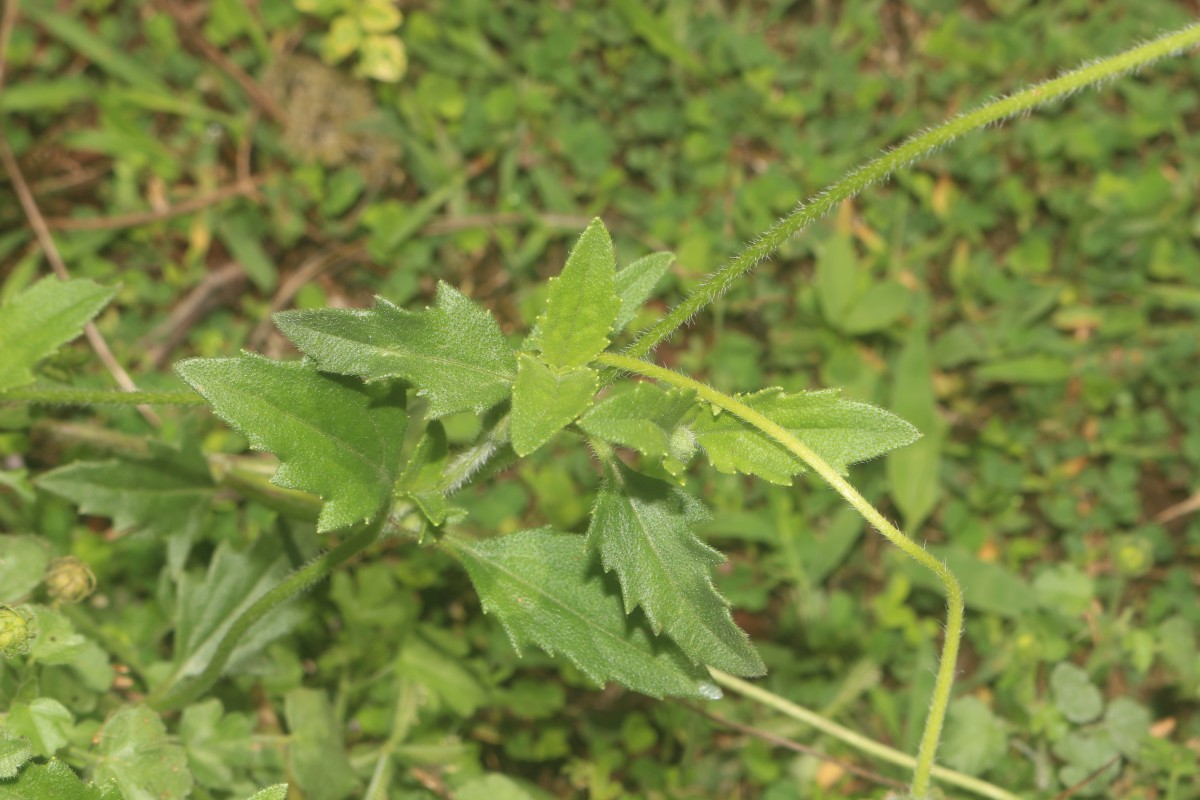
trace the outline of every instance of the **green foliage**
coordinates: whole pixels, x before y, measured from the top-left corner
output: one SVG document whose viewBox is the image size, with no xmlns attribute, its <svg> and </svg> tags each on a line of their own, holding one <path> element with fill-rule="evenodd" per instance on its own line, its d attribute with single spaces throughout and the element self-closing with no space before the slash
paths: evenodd
<svg viewBox="0 0 1200 800">
<path fill-rule="evenodd" d="M 446 283 L 439 283 L 435 306 L 418 313 L 405 312 L 379 297 L 373 309 L 360 311 L 325 309 L 321 310 L 285 312 L 275 316 L 279 328 L 323 370 L 337 374 L 358 376 L 370 382 L 396 378 L 410 382 L 429 403 L 429 414 L 435 418 L 461 411 L 482 411 L 508 397 L 516 372 L 516 361 L 493 317 Z"/>
<path fill-rule="evenodd" d="M 36 379 L 31 370 L 38 362 L 81 333 L 83 326 L 106 306 L 116 291 L 87 280 L 60 281 L 52 277 L 46 277 L 6 301 L 0 308 L 0 351 L 5 355 L 0 362 L 0 392 L 32 382 Z"/>
<path fill-rule="evenodd" d="M 697 500 L 662 481 L 639 474 L 615 460 L 607 465 L 605 481 L 600 490 L 588 533 L 588 545 L 598 553 L 606 570 L 616 572 L 621 581 L 627 614 L 641 606 L 656 634 L 665 631 L 691 659 L 740 675 L 761 675 L 766 669 L 744 633 L 733 622 L 726 602 L 713 587 L 709 570 L 724 561 L 723 556 L 699 540 L 691 530 L 706 520 L 707 512 Z"/>
<path fill-rule="evenodd" d="M 598 386 L 598 375 L 594 369 L 580 367 L 560 372 L 532 356 L 524 354 L 520 358 L 517 378 L 513 388 L 511 435 L 514 449 L 519 456 L 528 455 L 546 443 L 557 433 L 577 418 L 591 403 Z"/>
<path fill-rule="evenodd" d="M 362 522 L 377 514 L 387 501 L 400 469 L 401 450 L 407 418 L 403 394 L 388 386 L 374 386 L 318 373 L 310 364 L 275 362 L 250 353 L 231 359 L 195 360 L 181 362 L 176 368 L 181 377 L 210 402 L 215 412 L 232 426 L 244 432 L 253 448 L 276 453 L 282 462 L 272 481 L 278 486 L 311 492 L 325 498 L 317 529 L 332 530 Z"/>
<path fill-rule="evenodd" d="M 483 541 L 447 540 L 448 547 L 463 561 L 486 610 L 500 618 L 515 649 L 528 642 L 565 656 L 598 684 L 613 679 L 650 696 L 714 697 L 718 692 L 706 673 L 673 644 L 655 639 L 644 619 L 626 614 L 616 585 L 600 573 L 581 537 L 540 528 Z"/>
<path fill-rule="evenodd" d="M 850 464 L 861 462 L 916 441 L 920 435 L 916 428 L 896 415 L 871 405 L 843 398 L 837 389 L 789 394 L 780 388 L 771 388 L 738 398 L 753 410 L 761 412 L 799 438 L 839 472 L 844 474 Z M 715 410 L 698 417 L 693 428 L 698 442 L 715 468 L 723 472 L 756 475 L 775 484 L 790 485 L 793 476 L 807 471 L 804 463 L 778 443 L 743 420 Z"/>
</svg>

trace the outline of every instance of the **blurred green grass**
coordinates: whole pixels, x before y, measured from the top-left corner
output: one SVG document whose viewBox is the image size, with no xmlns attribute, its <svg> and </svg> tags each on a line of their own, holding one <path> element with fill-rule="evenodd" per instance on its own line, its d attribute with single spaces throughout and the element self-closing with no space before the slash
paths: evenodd
<svg viewBox="0 0 1200 800">
<path fill-rule="evenodd" d="M 148 356 L 230 355 L 244 345 L 286 354 L 262 321 L 277 307 L 426 301 L 443 278 L 489 306 L 512 333 L 530 325 L 535 283 L 557 270 L 587 219 L 601 215 L 614 233 L 621 264 L 657 248 L 676 251 L 679 259 L 652 310 L 661 311 L 794 204 L 904 135 L 993 96 L 1190 21 L 1194 3 L 990 2 L 520 3 L 403 3 L 408 73 L 394 84 L 366 80 L 319 64 L 325 22 L 281 0 L 255 6 L 75 2 L 52 9 L 27 2 L 11 40 L 1 104 L 6 134 L 73 275 L 123 286 L 100 328 L 147 385 L 173 382 Z M 1080 794 L 1186 798 L 1194 786 L 1197 718 L 1200 528 L 1195 512 L 1162 517 L 1200 488 L 1199 292 L 1200 62 L 1188 56 L 955 145 L 793 241 L 657 354 L 726 390 L 831 386 L 898 411 L 927 431 L 922 444 L 853 473 L 865 489 L 961 572 L 972 617 L 945 759 L 1029 796 L 1051 796 L 1121 753 L 1127 758 Z M 732 555 L 720 583 L 772 667 L 767 686 L 900 748 L 913 750 L 929 689 L 940 600 L 924 578 L 893 557 L 819 486 L 780 491 L 707 472 L 694 478 L 717 513 L 709 535 Z M 490 766 L 521 774 L 562 797 L 860 797 L 883 791 L 757 741 L 723 738 L 682 707 L 581 690 L 569 671 L 567 689 L 532 726 L 517 701 L 495 701 L 461 730 Z M 559 453 L 468 499 L 475 524 L 507 531 L 534 519 L 579 527 L 596 480 L 582 453 Z M 518 665 L 455 577 L 401 576 L 473 620 L 457 647 L 513 699 L 531 691 L 522 676 L 553 663 L 536 655 Z M 7 297 L 46 270 L 16 202 L 0 203 L 0 263 Z M 1103 695 L 1102 714 L 1076 714 L 1051 678 L 1071 661 Z M 171 317 L 184 298 L 230 262 L 241 266 L 198 318 Z M 786 735 L 809 735 L 740 702 L 721 712 Z M 1147 719 L 1164 735 L 1139 748 L 1120 744 Z M 365 654 L 337 651 L 327 658 L 363 668 Z M 84 356 L 66 354 L 57 367 L 87 372 Z"/>
</svg>

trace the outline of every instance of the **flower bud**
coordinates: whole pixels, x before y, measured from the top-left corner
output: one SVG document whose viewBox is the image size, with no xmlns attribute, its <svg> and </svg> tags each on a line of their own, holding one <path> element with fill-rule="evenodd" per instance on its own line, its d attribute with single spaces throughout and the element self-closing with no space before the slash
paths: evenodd
<svg viewBox="0 0 1200 800">
<path fill-rule="evenodd" d="M 57 602 L 71 604 L 80 602 L 91 594 L 96 589 L 96 579 L 88 564 L 73 556 L 66 556 L 52 561 L 44 579 L 47 591 L 51 598 Z"/>
<path fill-rule="evenodd" d="M 33 615 L 23 608 L 0 605 L 0 657 L 9 658 L 28 653 L 34 636 Z"/>
</svg>

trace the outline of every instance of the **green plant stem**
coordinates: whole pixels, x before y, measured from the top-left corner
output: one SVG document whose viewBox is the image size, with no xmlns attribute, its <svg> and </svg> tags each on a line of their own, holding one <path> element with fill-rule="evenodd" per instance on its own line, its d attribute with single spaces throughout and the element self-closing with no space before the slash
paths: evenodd
<svg viewBox="0 0 1200 800">
<path fill-rule="evenodd" d="M 110 390 L 56 389 L 33 387 L 10 389 L 0 394 L 0 402 L 5 402 L 47 405 L 77 405 L 81 406 L 100 405 L 155 405 L 206 406 L 206 402 L 201 396 L 193 392 L 152 392 L 142 391 L 130 392 Z"/>
<path fill-rule="evenodd" d="M 155 689 L 147 699 L 149 705 L 159 711 L 178 709 L 191 703 L 216 682 L 240 641 L 253 625 L 274 609 L 327 577 L 337 568 L 358 555 L 376 541 L 385 517 L 381 513 L 376 519 L 335 547 L 293 572 L 285 579 L 263 595 L 241 614 L 224 635 L 210 661 L 200 673 L 180 684 L 178 672 Z"/>
<path fill-rule="evenodd" d="M 832 487 L 889 542 L 933 573 L 945 588 L 948 608 L 942 658 L 935 681 L 933 695 L 917 756 L 912 788 L 915 798 L 926 798 L 929 789 L 930 776 L 951 694 L 964 618 L 964 601 L 961 586 L 947 566 L 902 533 L 865 499 L 849 482 L 802 441 L 772 420 L 741 402 L 702 383 L 659 366 L 625 355 L 602 353 L 595 360 L 616 369 L 649 377 L 670 385 L 695 391 L 700 398 L 738 417 L 769 436 L 798 457 Z"/>
<path fill-rule="evenodd" d="M 759 686 L 718 670 L 710 668 L 714 681 L 723 687 L 771 708 L 880 759 L 911 770 L 916 764 L 916 759 L 912 756 L 872 740 L 854 731 L 831 721 L 819 714 L 796 704 Z M 941 781 L 973 792 L 978 795 L 996 800 L 1020 800 L 1017 796 L 993 784 L 953 770 L 935 766 L 932 774 Z"/>
<path fill-rule="evenodd" d="M 998 122 L 1059 101 L 1080 90 L 1140 69 L 1159 59 L 1175 55 L 1200 44 L 1200 24 L 1194 24 L 1113 56 L 1097 60 L 1053 79 L 1029 87 L 952 118 L 933 128 L 909 138 L 893 149 L 855 168 L 841 179 L 798 206 L 788 215 L 755 239 L 722 268 L 708 276 L 700 287 L 662 319 L 640 335 L 623 353 L 634 357 L 646 355 L 701 310 L 727 291 L 733 283 L 775 252 L 785 241 L 863 190 L 886 179 L 895 171 L 927 157 L 958 138 Z M 612 379 L 612 373 L 605 376 L 606 382 Z"/>
</svg>

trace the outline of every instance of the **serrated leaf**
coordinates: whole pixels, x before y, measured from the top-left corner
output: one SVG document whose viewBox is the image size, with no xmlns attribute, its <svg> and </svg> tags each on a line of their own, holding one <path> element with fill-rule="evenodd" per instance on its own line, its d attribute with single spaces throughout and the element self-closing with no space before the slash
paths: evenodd
<svg viewBox="0 0 1200 800">
<path fill-rule="evenodd" d="M 171 740 L 162 721 L 156 713 L 144 706 L 126 706 L 119 709 L 105 724 L 101 731 L 94 769 L 98 781 L 114 780 L 126 800 L 174 800 L 189 796 L 193 785 L 185 751 Z"/>
<path fill-rule="evenodd" d="M 580 427 L 588 433 L 611 443 L 634 449 L 653 459 L 669 459 L 670 466 L 686 464 L 695 449 L 695 441 L 690 431 L 683 426 L 683 421 L 696 405 L 694 392 L 675 389 L 665 390 L 652 383 L 638 382 L 620 386 L 611 394 L 593 405 L 579 420 Z"/>
<path fill-rule="evenodd" d="M 80 335 L 85 324 L 104 308 L 115 293 L 115 288 L 104 287 L 85 279 L 61 281 L 54 277 L 45 277 L 0 307 L 0 392 L 32 382 L 34 378 L 31 368 L 39 361 L 52 353 L 60 346 Z"/>
<path fill-rule="evenodd" d="M 217 548 L 203 578 L 186 572 L 178 581 L 174 639 L 176 644 L 176 677 L 183 678 L 199 674 L 208 665 L 225 634 L 243 612 L 265 593 L 280 583 L 289 571 L 290 563 L 281 553 L 279 543 L 270 537 L 260 537 L 248 551 L 237 551 L 230 542 L 222 542 Z M 224 671 L 232 669 L 241 661 L 258 652 L 299 621 L 301 614 L 293 605 L 282 604 L 258 621 L 242 638 L 242 642 L 229 659 Z"/>
<path fill-rule="evenodd" d="M 282 462 L 271 481 L 278 486 L 312 492 L 326 500 L 317 522 L 320 533 L 346 527 L 368 519 L 388 503 L 399 468 L 406 420 L 403 389 L 391 386 L 365 386 L 355 379 L 321 374 L 308 362 L 278 362 L 245 352 L 237 358 L 188 360 L 176 365 L 177 373 L 208 401 L 216 414 L 247 437 L 252 448 L 275 453 Z"/>
<path fill-rule="evenodd" d="M 620 332 L 632 321 L 641 307 L 651 295 L 655 287 L 674 261 L 674 254 L 669 252 L 659 252 L 648 255 L 636 260 L 616 273 L 616 288 L 620 301 L 620 308 L 613 326 L 614 332 Z"/>
<path fill-rule="evenodd" d="M 158 442 L 150 441 L 151 457 L 146 459 L 122 458 L 101 462 L 76 462 L 44 474 L 35 481 L 39 487 L 70 500 L 84 513 L 110 517 L 116 530 L 133 532 L 171 541 L 168 556 L 173 572 L 178 573 L 196 536 L 201 532 L 208 517 L 216 488 L 203 455 L 194 450 L 177 450 Z"/>
<path fill-rule="evenodd" d="M 51 757 L 67 744 L 74 725 L 74 719 L 70 711 L 56 700 L 46 697 L 38 697 L 27 703 L 18 702 L 11 705 L 4 721 L 4 727 L 7 733 L 27 739 L 32 746 L 36 755 L 43 757 Z"/>
<path fill-rule="evenodd" d="M 547 364 L 564 369 L 584 366 L 609 345 L 608 337 L 622 304 L 616 290 L 615 256 L 610 236 L 602 221 L 595 218 L 580 237 L 570 254 L 560 275 L 551 279 L 546 307 L 539 319 L 535 344 Z"/>
<path fill-rule="evenodd" d="M 700 502 L 671 485 L 633 471 L 618 461 L 607 466 L 605 479 L 599 492 L 588 532 L 588 545 L 598 552 L 605 570 L 615 571 L 621 582 L 627 614 L 640 605 L 656 634 L 664 632 L 694 661 L 742 676 L 762 675 L 766 669 L 745 633 L 734 623 L 726 600 L 714 588 L 709 570 L 726 559 L 691 533 L 693 527 L 706 521 L 710 515 Z"/>
<path fill-rule="evenodd" d="M 600 572 L 582 537 L 557 533 L 549 529 L 536 529 L 476 542 L 450 536 L 442 541 L 462 560 L 487 612 L 497 614 L 518 653 L 522 645 L 530 642 L 553 654 L 562 654 L 596 682 L 616 681 L 636 691 L 656 697 L 667 695 L 714 699 L 720 694 L 704 669 L 695 665 L 671 640 L 654 638 L 641 614 L 626 616 L 616 581 Z"/>
<path fill-rule="evenodd" d="M 421 312 L 408 312 L 379 297 L 373 309 L 324 309 L 276 313 L 275 324 L 301 351 L 313 358 L 322 371 L 358 376 L 370 382 L 397 378 L 411 383 L 429 402 L 429 415 L 435 418 L 462 411 L 481 412 L 507 398 L 516 375 L 516 358 L 492 316 L 448 284 L 439 281 L 435 305 Z"/>
<path fill-rule="evenodd" d="M 347 759 L 341 734 L 342 726 L 324 693 L 315 689 L 300 688 L 289 691 L 285 697 L 285 714 L 291 736 L 288 752 L 289 771 L 294 777 L 299 788 L 312 800 L 339 800 L 351 792 L 357 784 L 353 769 Z"/>
<path fill-rule="evenodd" d="M 921 434 L 902 418 L 876 406 L 842 398 L 836 389 L 789 394 L 778 388 L 771 388 L 749 395 L 739 395 L 738 399 L 794 434 L 843 475 L 849 465 L 870 459 L 917 440 Z M 753 474 L 780 485 L 790 485 L 792 477 L 807 470 L 802 462 L 770 437 L 726 411 L 717 415 L 701 414 L 694 424 L 694 433 L 715 468 L 723 472 Z"/>
<path fill-rule="evenodd" d="M 514 451 L 520 456 L 528 455 L 543 445 L 587 409 L 598 387 L 598 374 L 590 368 L 582 367 L 560 374 L 529 354 L 521 354 L 517 377 L 514 384 L 510 435 Z"/>
<path fill-rule="evenodd" d="M 91 783 L 85 784 L 69 766 L 55 758 L 44 764 L 27 764 L 14 779 L 0 781 L 0 800 L 123 800 L 115 787 L 103 788 Z"/>
</svg>

